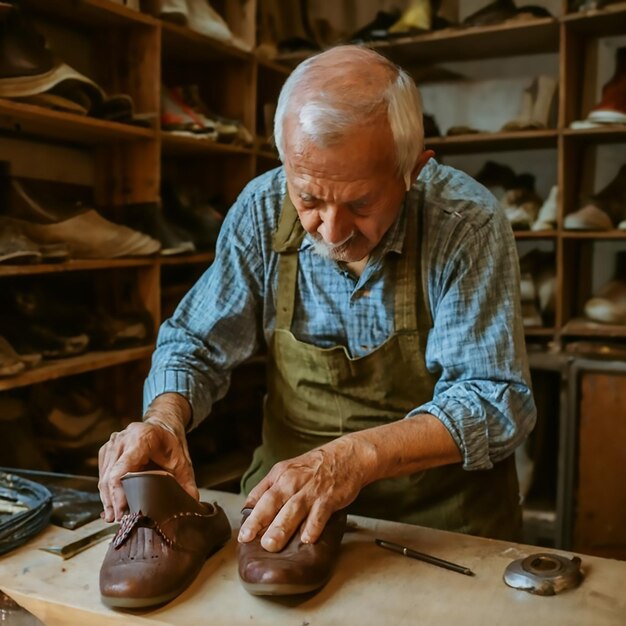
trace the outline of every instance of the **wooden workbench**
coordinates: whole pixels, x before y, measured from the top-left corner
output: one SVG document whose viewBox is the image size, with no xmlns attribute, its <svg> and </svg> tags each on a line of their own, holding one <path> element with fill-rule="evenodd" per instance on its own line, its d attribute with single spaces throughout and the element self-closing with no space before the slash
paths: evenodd
<svg viewBox="0 0 626 626">
<path fill-rule="evenodd" d="M 186 626 L 231 626 L 246 624 L 281 626 L 375 625 L 524 626 L 538 622 L 551 625 L 626 626 L 626 562 L 581 555 L 586 578 L 580 587 L 552 597 L 542 597 L 509 588 L 502 581 L 503 572 L 509 561 L 544 549 L 358 517 L 350 517 L 352 529 L 346 533 L 335 572 L 329 583 L 316 594 L 298 598 L 270 599 L 250 596 L 241 586 L 238 579 L 234 539 L 208 560 L 193 585 L 171 603 L 158 609 L 133 613 L 119 612 L 106 608 L 100 601 L 98 584 L 99 568 L 107 547 L 107 540 L 66 561 L 57 556 L 38 550 L 40 546 L 66 543 L 97 530 L 105 523 L 97 521 L 77 531 L 51 527 L 23 547 L 0 558 L 0 588 L 49 626 L 150 625 L 180 624 Z M 376 537 L 385 538 L 469 567 L 477 574 L 469 577 L 405 557 L 377 547 L 372 540 Z M 226 509 L 234 530 L 238 528 L 242 498 L 232 494 L 204 491 L 203 500 L 216 501 Z"/>
</svg>

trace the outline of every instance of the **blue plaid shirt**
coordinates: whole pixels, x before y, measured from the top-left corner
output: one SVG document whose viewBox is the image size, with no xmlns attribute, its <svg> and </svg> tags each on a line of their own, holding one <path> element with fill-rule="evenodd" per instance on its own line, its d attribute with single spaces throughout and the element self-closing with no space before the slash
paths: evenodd
<svg viewBox="0 0 626 626">
<path fill-rule="evenodd" d="M 427 343 L 426 365 L 438 378 L 432 400 L 407 414 L 430 413 L 445 425 L 463 453 L 465 470 L 486 469 L 510 455 L 534 426 L 536 412 L 530 386 L 519 300 L 519 271 L 514 237 L 505 216 L 494 197 L 466 174 L 430 160 L 417 179 L 425 188 L 423 250 L 424 281 L 433 324 Z M 269 342 L 274 329 L 279 255 L 272 250 L 272 236 L 276 229 L 286 186 L 285 172 L 280 167 L 257 178 L 247 185 L 226 217 L 217 244 L 216 259 L 184 298 L 171 318 L 162 323 L 144 391 L 144 409 L 161 393 L 178 392 L 188 399 L 193 409 L 193 427 L 209 415 L 213 403 L 227 392 L 231 370 Z M 300 340 L 321 347 L 344 345 L 352 356 L 361 356 L 377 348 L 394 330 L 394 284 L 387 254 L 401 253 L 404 245 L 404 210 L 371 255 L 362 276 L 354 277 L 339 264 L 315 254 L 309 236 L 305 236 L 299 252 L 298 295 L 291 332 Z"/>
</svg>

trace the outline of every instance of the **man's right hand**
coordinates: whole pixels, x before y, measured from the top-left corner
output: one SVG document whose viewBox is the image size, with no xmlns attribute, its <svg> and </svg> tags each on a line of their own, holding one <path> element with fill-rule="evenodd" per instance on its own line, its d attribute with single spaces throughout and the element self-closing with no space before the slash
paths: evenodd
<svg viewBox="0 0 626 626">
<path fill-rule="evenodd" d="M 187 401 L 179 395 L 167 393 L 156 398 L 145 415 L 143 422 L 134 422 L 121 432 L 112 433 L 110 440 L 99 450 L 99 489 L 104 508 L 103 518 L 108 521 L 120 520 L 127 508 L 127 504 L 121 481 L 122 476 L 129 472 L 144 470 L 155 465 L 171 473 L 186 491 L 195 498 L 199 498 L 186 439 L 185 427 L 191 417 L 191 409 Z"/>
</svg>

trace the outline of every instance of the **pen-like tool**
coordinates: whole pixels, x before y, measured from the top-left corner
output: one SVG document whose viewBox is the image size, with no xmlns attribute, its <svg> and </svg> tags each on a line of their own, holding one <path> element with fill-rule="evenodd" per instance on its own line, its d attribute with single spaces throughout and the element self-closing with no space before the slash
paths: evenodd
<svg viewBox="0 0 626 626">
<path fill-rule="evenodd" d="M 380 539 L 375 539 L 376 545 L 411 558 L 426 562 L 456 572 L 469 576 L 475 576 L 474 572 L 468 568 L 415 550 L 406 547 L 395 543 Z"/>
</svg>

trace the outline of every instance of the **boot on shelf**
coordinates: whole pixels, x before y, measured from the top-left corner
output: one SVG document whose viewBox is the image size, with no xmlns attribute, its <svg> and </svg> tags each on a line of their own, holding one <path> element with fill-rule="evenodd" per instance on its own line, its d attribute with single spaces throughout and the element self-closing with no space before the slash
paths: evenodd
<svg viewBox="0 0 626 626">
<path fill-rule="evenodd" d="M 616 50 L 615 70 L 611 79 L 603 86 L 601 101 L 592 108 L 585 120 L 578 120 L 571 123 L 570 127 L 574 129 L 583 129 L 596 127 L 608 124 L 626 124 L 626 46 Z"/>
</svg>

